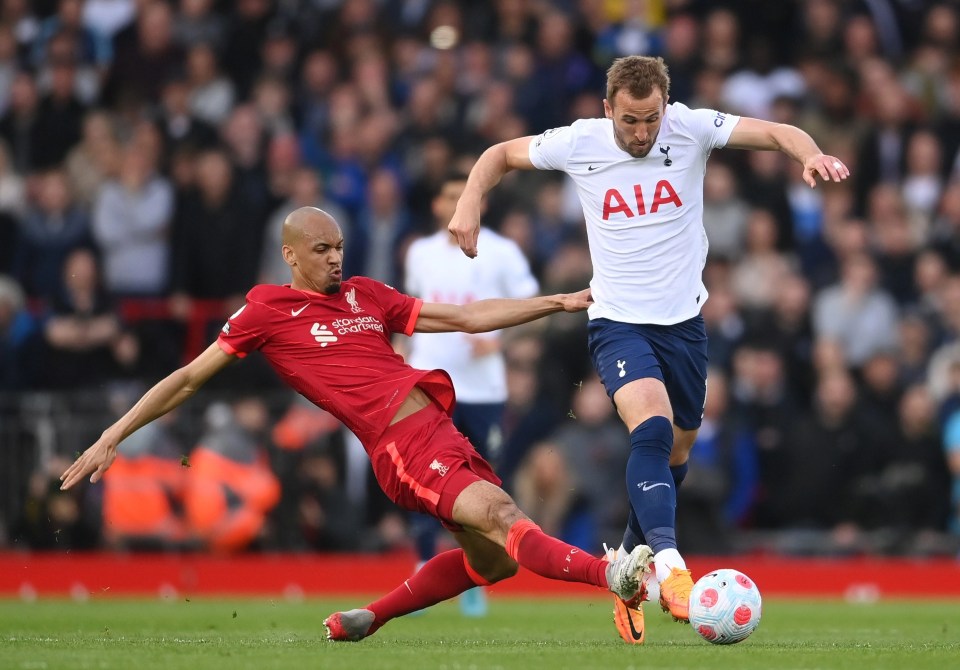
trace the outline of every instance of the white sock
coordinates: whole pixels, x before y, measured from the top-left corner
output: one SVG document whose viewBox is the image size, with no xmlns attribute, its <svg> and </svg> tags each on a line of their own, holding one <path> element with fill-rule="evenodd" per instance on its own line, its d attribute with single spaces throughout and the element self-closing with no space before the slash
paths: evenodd
<svg viewBox="0 0 960 670">
<path fill-rule="evenodd" d="M 656 570 L 657 579 L 661 582 L 669 577 L 673 568 L 686 569 L 686 564 L 676 548 L 669 548 L 657 552 L 654 556 L 654 562 Z"/>
</svg>

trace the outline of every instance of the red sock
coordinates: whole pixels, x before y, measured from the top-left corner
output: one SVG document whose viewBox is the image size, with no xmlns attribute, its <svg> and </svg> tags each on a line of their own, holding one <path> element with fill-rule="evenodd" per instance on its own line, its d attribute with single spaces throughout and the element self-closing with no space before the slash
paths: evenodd
<svg viewBox="0 0 960 670">
<path fill-rule="evenodd" d="M 579 549 L 546 534 L 532 521 L 525 519 L 515 523 L 508 532 L 506 547 L 507 553 L 522 566 L 541 576 L 559 580 L 585 583 L 608 589 L 606 574 L 607 563 Z"/>
<path fill-rule="evenodd" d="M 375 620 L 371 627 L 371 633 L 391 619 L 425 608 L 453 597 L 473 587 L 490 584 L 471 568 L 462 549 L 454 549 L 437 555 L 426 563 L 413 576 L 391 592 L 364 608 L 375 613 Z"/>
</svg>

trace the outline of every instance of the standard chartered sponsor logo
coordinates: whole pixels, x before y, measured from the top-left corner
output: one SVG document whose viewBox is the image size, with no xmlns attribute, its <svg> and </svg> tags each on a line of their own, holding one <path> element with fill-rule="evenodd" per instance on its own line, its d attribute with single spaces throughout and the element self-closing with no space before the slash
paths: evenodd
<svg viewBox="0 0 960 670">
<path fill-rule="evenodd" d="M 355 333 L 367 330 L 373 330 L 383 333 L 384 329 L 383 325 L 373 316 L 365 315 L 352 318 L 348 318 L 338 319 L 332 322 L 331 328 L 340 334 Z"/>
</svg>

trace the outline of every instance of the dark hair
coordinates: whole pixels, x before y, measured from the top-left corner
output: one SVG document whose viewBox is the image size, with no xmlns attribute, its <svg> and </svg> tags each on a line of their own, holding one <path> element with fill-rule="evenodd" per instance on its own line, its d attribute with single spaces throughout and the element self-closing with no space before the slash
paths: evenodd
<svg viewBox="0 0 960 670">
<path fill-rule="evenodd" d="M 644 99 L 651 95 L 655 88 L 659 88 L 665 100 L 669 94 L 670 80 L 667 66 L 661 57 L 635 56 L 627 56 L 616 59 L 607 72 L 607 88 L 606 95 L 608 102 L 612 103 L 615 96 L 621 89 L 626 90 L 631 97 L 638 99 Z"/>
</svg>

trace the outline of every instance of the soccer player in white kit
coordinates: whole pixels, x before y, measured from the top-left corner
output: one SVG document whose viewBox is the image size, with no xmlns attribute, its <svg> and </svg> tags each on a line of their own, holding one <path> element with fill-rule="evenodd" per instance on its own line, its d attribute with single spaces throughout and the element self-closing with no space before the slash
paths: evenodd
<svg viewBox="0 0 960 670">
<path fill-rule="evenodd" d="M 824 155 L 810 136 L 797 127 L 705 109 L 691 109 L 679 103 L 669 104 L 669 75 L 661 58 L 630 56 L 615 60 L 608 71 L 604 119 L 581 119 L 566 127 L 497 144 L 485 151 L 472 170 L 449 227 L 466 256 L 476 257 L 481 200 L 512 169 L 545 169 L 566 171 L 577 187 L 586 222 L 594 273 L 591 286 L 595 303 L 589 309 L 589 347 L 596 368 L 630 435 L 632 448 L 627 467 L 627 487 L 632 509 L 621 548 L 629 550 L 644 537 L 653 550 L 662 607 L 680 621 L 688 621 L 688 602 L 693 580 L 677 547 L 675 532 L 676 488 L 686 474 L 687 460 L 702 419 L 707 369 L 706 336 L 700 310 L 708 295 L 701 278 L 708 251 L 703 221 L 703 184 L 707 157 L 714 148 L 779 150 L 803 165 L 803 179 L 813 188 L 817 178 L 839 182 L 849 176 L 848 168 L 834 156 Z M 640 644 L 645 638 L 640 597 L 629 602 L 615 601 L 615 620 L 620 635 L 627 643 Z"/>
<path fill-rule="evenodd" d="M 489 298 L 528 298 L 538 294 L 539 284 L 519 246 L 511 240 L 483 227 L 482 238 L 487 254 L 475 261 L 465 258 L 447 227 L 468 179 L 465 172 L 451 171 L 444 179 L 431 202 L 432 213 L 440 228 L 436 233 L 411 243 L 405 261 L 405 292 L 425 300 L 461 305 Z M 474 446 L 483 458 L 497 466 L 502 437 L 502 421 L 507 397 L 506 368 L 498 331 L 479 334 L 453 333 L 415 333 L 410 340 L 407 362 L 416 369 L 444 369 L 449 373 L 457 394 L 457 403 L 452 415 L 455 426 Z M 435 536 L 440 524 L 426 515 L 417 515 L 412 523 L 414 537 L 420 563 L 428 561 L 435 553 Z M 460 603 L 462 612 L 468 616 L 482 616 L 486 610 L 485 597 L 481 586 L 461 594 Z"/>
</svg>

